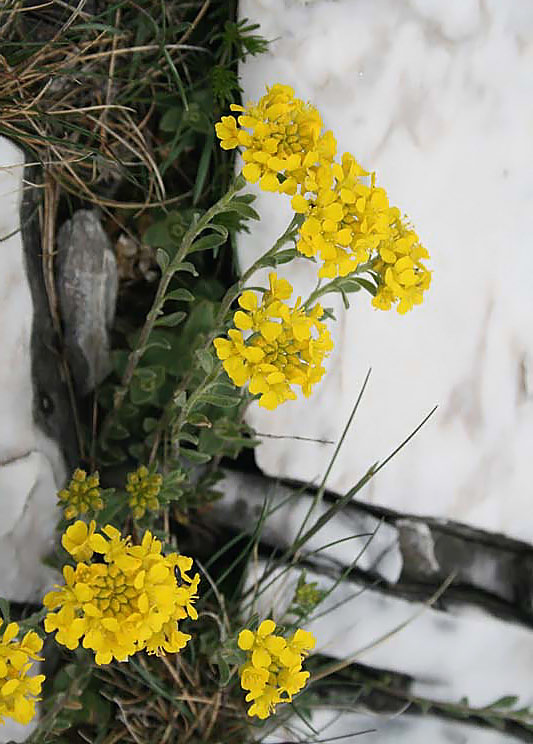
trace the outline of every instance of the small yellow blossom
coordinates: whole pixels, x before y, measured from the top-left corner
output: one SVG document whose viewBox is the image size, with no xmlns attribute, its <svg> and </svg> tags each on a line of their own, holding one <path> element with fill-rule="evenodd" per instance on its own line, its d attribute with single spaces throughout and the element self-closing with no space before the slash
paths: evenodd
<svg viewBox="0 0 533 744">
<path fill-rule="evenodd" d="M 158 496 L 160 492 L 163 480 L 161 474 L 150 474 L 146 467 L 142 465 L 134 472 L 127 474 L 127 481 L 126 490 L 130 495 L 128 502 L 129 506 L 133 509 L 133 515 L 135 519 L 139 519 L 143 517 L 147 509 L 151 511 L 157 511 L 160 507 Z"/>
<path fill-rule="evenodd" d="M 80 469 L 76 469 L 70 482 L 67 488 L 59 491 L 58 496 L 60 504 L 65 505 L 64 514 L 65 518 L 69 520 L 81 514 L 85 514 L 91 510 L 96 511 L 101 510 L 104 506 L 99 485 L 99 476 L 98 472 L 92 473 L 88 478 L 86 472 Z"/>
<path fill-rule="evenodd" d="M 3 724 L 6 717 L 10 718 L 21 724 L 28 724 L 35 715 L 35 703 L 45 677 L 44 675 L 29 675 L 33 662 L 42 660 L 39 654 L 42 648 L 43 642 L 35 632 L 31 631 L 27 632 L 21 641 L 16 640 L 19 630 L 18 623 L 8 623 L 0 637 L 0 724 Z M 3 622 L 0 618 L 0 633 Z"/>
<path fill-rule="evenodd" d="M 306 256 L 319 256 L 324 263 L 319 271 L 319 277 L 332 278 L 353 273 L 361 263 L 368 261 L 372 253 L 376 251 L 381 241 L 389 237 L 389 224 L 390 220 L 388 199 L 384 190 L 376 187 L 373 175 L 369 184 L 364 182 L 370 174 L 361 167 L 350 153 L 344 153 L 341 164 L 335 163 L 328 169 L 321 168 L 314 180 L 308 180 L 307 188 L 309 192 L 305 197 L 299 193 L 292 198 L 292 205 L 295 211 L 306 216 L 300 231 L 300 238 L 297 245 L 298 250 Z"/>
<path fill-rule="evenodd" d="M 238 647 L 247 653 L 247 659 L 240 671 L 241 687 L 248 692 L 244 700 L 253 703 L 248 710 L 248 715 L 264 719 L 274 712 L 278 703 L 288 702 L 304 687 L 310 673 L 302 670 L 303 659 L 314 646 L 316 641 L 311 633 L 300 628 L 287 640 L 279 635 L 274 634 L 276 627 L 275 622 L 269 619 L 263 621 L 255 632 L 245 629 L 238 634 Z"/>
<path fill-rule="evenodd" d="M 422 246 L 415 231 L 404 224 L 397 209 L 392 209 L 391 216 L 390 235 L 389 239 L 381 243 L 379 249 L 379 256 L 372 266 L 379 278 L 380 282 L 377 293 L 372 302 L 373 306 L 379 309 L 387 310 L 396 304 L 398 314 L 403 314 L 407 312 L 415 305 L 421 304 L 423 300 L 423 293 L 429 288 L 431 281 L 431 273 L 421 261 L 430 257 L 427 250 Z"/>
<path fill-rule="evenodd" d="M 72 555 L 77 562 L 90 560 L 93 554 L 93 549 L 91 548 L 90 541 L 95 532 L 96 523 L 93 519 L 88 526 L 79 519 L 73 525 L 69 526 L 61 538 L 61 542 L 66 551 Z"/>
<path fill-rule="evenodd" d="M 185 646 L 191 636 L 178 630 L 178 621 L 188 617 L 195 620 L 197 616 L 193 603 L 197 596 L 199 573 L 192 578 L 188 575 L 193 559 L 173 553 L 166 556 L 161 554 L 162 544 L 147 530 L 140 545 L 132 545 L 130 537 L 122 538 L 119 531 L 111 525 L 106 525 L 100 534 L 94 531 L 94 522 L 88 527 L 78 520 L 63 536 L 63 545 L 76 560 L 76 568 L 66 564 L 63 569 L 64 585 L 58 585 L 44 597 L 44 605 L 49 611 L 45 619 L 45 631 L 56 632 L 56 641 L 70 649 L 76 649 L 82 641 L 83 647 L 94 650 L 96 664 L 108 664 L 113 658 L 122 661 L 143 649 L 156 654 L 175 653 Z M 96 562 L 90 561 L 93 552 L 100 555 Z M 180 577 L 178 586 L 176 575 Z"/>
<path fill-rule="evenodd" d="M 325 372 L 323 362 L 334 347 L 327 326 L 320 319 L 324 313 L 319 303 L 309 310 L 304 310 L 299 297 L 294 308 L 283 302 L 290 297 L 293 290 L 289 282 L 278 278 L 275 272 L 271 272 L 269 278 L 269 290 L 264 294 L 260 304 L 254 292 L 246 290 L 239 299 L 240 310 L 234 314 L 235 328 L 228 330 L 228 338 L 215 338 L 214 346 L 226 372 L 233 382 L 239 387 L 249 383 L 249 389 L 252 394 L 260 396 L 258 405 L 271 410 L 287 400 L 297 398 L 292 386 L 299 386 L 305 396 L 309 396 L 314 385 L 319 382 Z M 246 340 L 243 332 L 250 333 Z"/>
<path fill-rule="evenodd" d="M 233 116 L 225 116 L 215 126 L 216 133 L 221 141 L 221 147 L 227 150 L 242 146 L 244 163 L 243 174 L 247 181 L 254 183 L 258 182 L 263 190 L 295 194 L 298 185 L 306 175 L 308 168 L 318 163 L 333 158 L 337 146 L 331 131 L 321 135 L 322 123 L 320 115 L 314 107 L 295 97 L 293 89 L 287 85 L 275 84 L 257 103 L 249 102 L 246 107 L 231 105 L 232 111 L 239 112 L 238 123 Z"/>
</svg>

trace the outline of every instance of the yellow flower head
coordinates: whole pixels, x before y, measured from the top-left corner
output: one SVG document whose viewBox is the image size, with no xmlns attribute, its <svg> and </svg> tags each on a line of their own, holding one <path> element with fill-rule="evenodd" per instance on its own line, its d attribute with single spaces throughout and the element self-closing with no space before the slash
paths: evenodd
<svg viewBox="0 0 533 744">
<path fill-rule="evenodd" d="M 263 190 L 294 194 L 299 183 L 305 176 L 307 168 L 320 161 L 333 158 L 336 146 L 332 133 L 328 132 L 321 136 L 322 123 L 320 115 L 314 107 L 295 97 L 293 88 L 275 83 L 257 103 L 249 102 L 246 107 L 231 105 L 232 110 L 239 113 L 238 123 L 233 116 L 223 117 L 214 127 L 224 149 L 243 148 L 243 176 L 251 183 L 259 182 Z"/>
<path fill-rule="evenodd" d="M 79 519 L 73 525 L 69 526 L 61 538 L 61 542 L 66 551 L 72 555 L 74 559 L 78 562 L 90 560 L 93 554 L 93 549 L 91 548 L 90 541 L 95 531 L 96 523 L 93 519 L 88 526 Z"/>
<path fill-rule="evenodd" d="M 298 250 L 306 256 L 318 256 L 324 262 L 319 271 L 319 277 L 333 278 L 347 275 L 355 271 L 360 264 L 366 262 L 384 239 L 388 238 L 390 218 L 388 199 L 384 190 L 376 187 L 373 175 L 369 184 L 365 182 L 369 174 L 361 167 L 350 153 L 344 153 L 341 164 L 333 163 L 329 169 L 320 169 L 312 179 L 312 172 L 305 184 L 308 195 L 296 194 L 291 202 L 295 211 L 304 215 L 305 219 L 300 230 L 300 238 L 297 245 Z"/>
<path fill-rule="evenodd" d="M 15 639 L 19 632 L 19 627 L 17 623 L 10 623 L 2 630 L 3 621 L 0 619 L 0 687 L 0 723 L 4 723 L 6 717 L 10 718 L 21 724 L 28 724 L 34 716 L 36 696 L 41 692 L 41 688 L 45 675 L 30 675 L 33 662 L 42 660 L 39 654 L 42 648 L 43 642 L 34 631 L 27 632 L 21 641 Z"/>
<path fill-rule="evenodd" d="M 97 471 L 88 477 L 85 471 L 80 469 L 76 469 L 70 482 L 67 488 L 59 491 L 58 496 L 60 504 L 65 505 L 64 514 L 65 518 L 69 520 L 81 514 L 85 514 L 91 510 L 96 511 L 101 510 L 104 506 L 99 485 L 99 475 Z"/>
<path fill-rule="evenodd" d="M 431 282 L 431 274 L 421 260 L 430 256 L 421 245 L 415 232 L 403 225 L 397 208 L 390 206 L 386 190 L 376 186 L 375 174 L 365 170 L 348 151 L 336 162 L 337 143 L 331 131 L 323 132 L 320 115 L 314 107 L 295 97 L 293 88 L 275 83 L 257 103 L 251 102 L 244 106 L 231 105 L 232 110 L 240 113 L 237 120 L 232 116 L 223 117 L 214 127 L 223 149 L 241 148 L 244 162 L 243 175 L 251 183 L 258 182 L 263 190 L 280 192 L 291 195 L 293 211 L 304 216 L 296 247 L 306 257 L 321 260 L 318 278 L 333 279 L 364 270 L 372 272 L 378 287 L 371 304 L 378 309 L 387 310 L 394 306 L 401 315 L 420 303 Z M 242 331 L 260 332 L 266 342 L 277 340 L 281 332 L 268 311 L 270 298 L 259 305 L 252 292 L 244 292 L 239 301 L 242 309 L 235 314 L 235 327 Z M 235 348 L 244 344 L 243 340 L 235 338 L 221 350 L 228 374 L 239 387 L 250 379 L 251 359 L 243 360 Z M 260 405 L 270 409 L 295 396 L 290 383 L 276 376 L 260 400 Z M 265 380 L 273 370 L 266 367 L 256 388 L 266 388 Z M 312 385 L 322 376 L 315 371 L 309 376 Z"/>
<path fill-rule="evenodd" d="M 392 209 L 391 216 L 390 235 L 388 240 L 382 242 L 379 248 L 379 255 L 373 266 L 373 270 L 377 273 L 380 283 L 377 293 L 372 302 L 373 306 L 379 309 L 389 310 L 395 304 L 398 313 L 403 314 L 410 310 L 414 305 L 422 304 L 423 294 L 429 287 L 431 282 L 431 273 L 421 261 L 429 257 L 427 250 L 420 244 L 418 236 L 414 230 L 404 224 L 397 209 Z"/>
<path fill-rule="evenodd" d="M 278 278 L 275 272 L 271 272 L 269 278 L 269 290 L 263 294 L 261 304 L 253 291 L 245 291 L 239 298 L 240 310 L 233 315 L 236 328 L 228 330 L 228 338 L 216 338 L 214 344 L 218 357 L 222 360 L 224 369 L 235 385 L 242 386 L 249 382 L 250 393 L 259 395 L 259 405 L 271 410 L 287 400 L 297 398 L 292 386 L 299 386 L 306 397 L 325 372 L 322 362 L 332 350 L 333 344 L 327 327 L 320 320 L 324 312 L 319 304 L 308 310 L 301 307 L 299 298 L 293 308 L 283 301 L 290 298 L 293 290 L 288 281 Z M 251 334 L 245 340 L 244 332 Z"/>
<path fill-rule="evenodd" d="M 193 606 L 200 578 L 197 573 L 192 579 L 187 573 L 192 566 L 192 559 L 172 553 L 166 556 L 161 554 L 162 544 L 147 530 L 140 545 L 132 545 L 130 537 L 122 538 L 119 531 L 107 524 L 100 533 L 94 532 L 94 522 L 88 527 L 78 520 L 63 536 L 63 545 L 78 561 L 76 567 L 66 565 L 63 569 L 64 585 L 58 585 L 44 597 L 44 605 L 49 611 L 45 619 L 45 631 L 56 632 L 56 641 L 70 649 L 78 648 L 81 640 L 83 647 L 94 650 L 97 665 L 110 663 L 113 658 L 122 661 L 143 648 L 150 653 L 175 653 L 185 646 L 191 636 L 178 630 L 178 621 L 188 617 L 196 620 L 197 614 Z M 93 553 L 100 554 L 96 562 L 90 561 Z"/>
<path fill-rule="evenodd" d="M 299 628 L 288 641 L 281 636 L 273 634 L 276 628 L 275 622 L 269 619 L 263 621 L 255 632 L 247 629 L 240 632 L 238 638 L 238 647 L 247 653 L 246 661 L 240 671 L 241 687 L 248 691 L 245 700 L 253 703 L 248 712 L 248 716 L 256 716 L 263 719 L 275 712 L 275 708 L 278 703 L 287 702 L 304 687 L 310 673 L 302 671 L 303 660 L 308 651 L 314 647 L 316 641 L 311 633 Z"/>
<path fill-rule="evenodd" d="M 128 502 L 133 511 L 133 515 L 135 519 L 139 519 L 143 517 L 147 509 L 151 511 L 157 511 L 160 507 L 158 496 L 160 492 L 163 480 L 161 474 L 150 474 L 146 467 L 142 465 L 134 472 L 128 474 L 127 479 L 126 491 L 131 495 Z"/>
</svg>

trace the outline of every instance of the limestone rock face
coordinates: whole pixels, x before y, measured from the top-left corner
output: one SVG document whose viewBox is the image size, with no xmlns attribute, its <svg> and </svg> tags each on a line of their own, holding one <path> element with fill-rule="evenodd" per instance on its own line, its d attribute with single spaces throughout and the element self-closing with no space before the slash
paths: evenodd
<svg viewBox="0 0 533 744">
<path fill-rule="evenodd" d="M 68 459 L 74 458 L 72 446 L 63 446 L 71 437 L 71 419 L 53 345 L 53 337 L 42 280 L 42 260 L 39 248 L 39 230 L 32 178 L 25 182 L 24 153 L 6 138 L 0 138 L 0 467 L 0 596 L 19 602 L 27 601 L 39 603 L 54 578 L 52 571 L 42 563 L 52 547 L 57 519 L 56 494 L 66 478 L 65 453 Z M 33 726 L 25 727 L 8 720 L 0 730 L 0 741 L 24 741 Z"/>
<path fill-rule="evenodd" d="M 438 412 L 408 446 L 371 483 L 364 497 L 373 504 L 422 516 L 450 519 L 533 542 L 533 520 L 526 518 L 531 500 L 533 420 L 533 297 L 531 287 L 533 260 L 528 238 L 532 230 L 533 149 L 530 142 L 533 102 L 529 92 L 533 55 L 533 6 L 525 0 L 505 4 L 495 0 L 454 0 L 446 3 L 406 0 L 316 0 L 310 4 L 293 0 L 242 0 L 239 13 L 260 25 L 262 34 L 273 41 L 267 54 L 249 59 L 242 67 L 244 99 L 256 100 L 275 81 L 292 85 L 298 96 L 315 104 L 338 140 L 338 152 L 351 151 L 365 168 L 376 171 L 377 182 L 409 217 L 430 254 L 434 279 L 422 305 L 404 316 L 375 310 L 364 292 L 355 295 L 349 312 L 330 294 L 324 304 L 333 306 L 339 321 L 331 324 L 335 344 L 326 375 L 310 398 L 287 403 L 273 412 L 251 406 L 248 421 L 259 431 L 274 435 L 338 440 L 368 369 L 373 371 L 354 424 L 335 463 L 328 484 L 333 491 L 345 493 L 373 461 L 384 459 L 436 404 Z M 306 482 L 324 473 L 334 448 L 318 443 L 271 438 L 257 449 L 257 463 L 268 474 Z M 291 216 L 290 199 L 261 191 L 255 205 L 262 222 L 240 237 L 240 259 L 243 271 L 281 235 Z M 293 282 L 296 294 L 306 297 L 316 281 L 316 266 L 302 259 L 280 267 L 278 273 Z"/>
<path fill-rule="evenodd" d="M 45 589 L 52 580 L 51 571 L 42 564 L 42 560 L 51 549 L 57 517 L 56 493 L 66 478 L 66 465 L 59 441 L 54 435 L 54 429 L 64 437 L 68 434 L 64 419 L 64 402 L 57 391 L 61 389 L 56 361 L 51 368 L 40 351 L 37 356 L 42 363 L 36 377 L 32 354 L 34 321 L 42 312 L 37 314 L 28 276 L 37 277 L 26 260 L 25 249 L 38 246 L 38 226 L 35 209 L 30 216 L 30 186 L 24 182 L 24 153 L 5 138 L 0 138 L 0 236 L 3 240 L 0 255 L 0 339 L 0 463 L 0 563 L 3 567 L 0 577 L 0 595 L 10 600 L 39 602 Z M 44 344 L 52 340 L 43 333 L 37 343 Z M 38 250 L 34 267 L 40 267 Z M 45 323 L 41 316 L 37 323 Z M 53 356 L 53 348 L 46 352 Z"/>
</svg>

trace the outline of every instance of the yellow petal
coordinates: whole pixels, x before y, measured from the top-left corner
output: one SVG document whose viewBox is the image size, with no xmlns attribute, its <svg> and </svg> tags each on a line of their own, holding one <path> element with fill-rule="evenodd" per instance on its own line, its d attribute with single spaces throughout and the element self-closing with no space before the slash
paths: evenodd
<svg viewBox="0 0 533 744">
<path fill-rule="evenodd" d="M 234 325 L 241 330 L 251 330 L 253 327 L 253 322 L 251 317 L 247 314 L 242 311 L 238 311 L 234 314 L 233 319 Z"/>
</svg>

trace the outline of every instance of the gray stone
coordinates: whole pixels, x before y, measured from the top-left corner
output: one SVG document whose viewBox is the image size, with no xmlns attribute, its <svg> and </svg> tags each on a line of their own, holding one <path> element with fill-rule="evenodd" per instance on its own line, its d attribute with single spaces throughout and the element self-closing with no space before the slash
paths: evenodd
<svg viewBox="0 0 533 744">
<path fill-rule="evenodd" d="M 109 350 L 109 330 L 113 322 L 118 284 L 116 263 L 109 239 L 103 229 L 98 215 L 95 211 L 79 210 L 61 228 L 57 236 L 58 254 L 58 282 L 61 313 L 64 329 L 64 339 L 68 359 L 79 394 L 84 395 L 104 379 L 111 369 Z"/>
<path fill-rule="evenodd" d="M 399 529 L 400 543 L 402 554 L 407 564 L 424 577 L 435 577 L 439 575 L 440 571 L 440 567 L 435 555 L 435 546 L 433 537 L 430 528 L 424 522 L 405 519 L 400 519 L 395 523 Z"/>
</svg>

